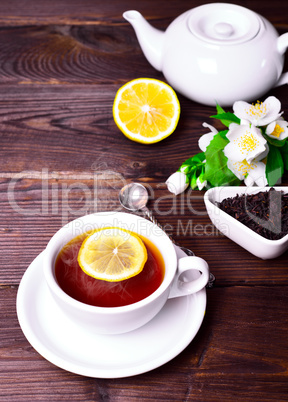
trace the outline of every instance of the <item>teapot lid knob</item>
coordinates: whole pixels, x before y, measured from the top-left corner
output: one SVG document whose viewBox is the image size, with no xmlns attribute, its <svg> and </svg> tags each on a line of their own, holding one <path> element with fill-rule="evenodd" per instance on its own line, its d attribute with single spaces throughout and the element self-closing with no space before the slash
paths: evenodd
<svg viewBox="0 0 288 402">
<path fill-rule="evenodd" d="M 225 22 L 215 23 L 214 29 L 217 35 L 228 38 L 229 37 L 234 33 L 234 29 L 232 25 L 228 23 Z"/>
<path fill-rule="evenodd" d="M 246 8 L 241 6 L 225 3 L 212 3 L 197 7 L 191 10 L 188 17 L 188 25 L 190 32 L 200 39 L 207 42 L 221 45 L 225 44 L 229 45 L 242 43 L 253 39 L 259 32 L 263 24 L 259 15 Z"/>
</svg>

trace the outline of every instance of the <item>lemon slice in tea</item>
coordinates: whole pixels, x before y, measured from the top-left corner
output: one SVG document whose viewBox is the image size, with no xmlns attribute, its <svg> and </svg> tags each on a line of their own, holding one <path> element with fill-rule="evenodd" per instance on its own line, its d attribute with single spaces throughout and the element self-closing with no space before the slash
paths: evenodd
<svg viewBox="0 0 288 402">
<path fill-rule="evenodd" d="M 135 233 L 116 227 L 110 227 L 95 230 L 84 240 L 78 254 L 78 262 L 83 271 L 88 275 L 97 279 L 113 282 L 121 281 L 139 274 L 142 270 L 147 259 L 147 251 L 145 246 L 141 239 Z"/>
<path fill-rule="evenodd" d="M 146 78 L 140 78 L 131 81 L 122 86 L 116 94 L 113 106 L 113 116 L 116 124 L 126 137 L 134 141 L 146 144 L 156 143 L 172 134 L 177 126 L 180 115 L 180 106 L 179 101 L 175 92 L 169 85 L 159 80 Z"/>
</svg>

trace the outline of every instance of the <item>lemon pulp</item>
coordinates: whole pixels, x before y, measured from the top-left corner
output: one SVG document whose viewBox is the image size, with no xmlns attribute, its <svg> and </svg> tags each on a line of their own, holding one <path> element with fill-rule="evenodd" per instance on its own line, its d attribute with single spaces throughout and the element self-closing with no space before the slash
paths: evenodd
<svg viewBox="0 0 288 402">
<path fill-rule="evenodd" d="M 113 282 L 121 281 L 139 274 L 142 270 L 147 259 L 147 251 L 145 245 L 138 235 L 133 232 L 128 231 L 121 228 L 112 227 L 94 230 L 83 242 L 78 254 L 78 262 L 83 271 L 88 275 L 98 279 Z"/>
<path fill-rule="evenodd" d="M 131 81 L 122 86 L 116 94 L 113 106 L 113 115 L 115 123 L 123 133 L 130 139 L 134 141 L 149 144 L 159 142 L 173 133 L 178 123 L 180 115 L 180 106 L 179 101 L 175 92 L 169 85 L 159 80 L 146 78 L 140 78 Z"/>
</svg>

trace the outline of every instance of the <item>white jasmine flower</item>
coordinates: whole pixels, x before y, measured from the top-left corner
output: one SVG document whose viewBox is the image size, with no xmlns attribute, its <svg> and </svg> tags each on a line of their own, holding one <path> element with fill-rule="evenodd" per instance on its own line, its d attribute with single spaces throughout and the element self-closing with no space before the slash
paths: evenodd
<svg viewBox="0 0 288 402">
<path fill-rule="evenodd" d="M 207 148 L 211 141 L 218 132 L 218 130 L 213 127 L 213 126 L 209 124 L 204 122 L 202 125 L 205 127 L 210 129 L 210 132 L 201 136 L 198 141 L 198 145 L 202 152 L 205 152 Z"/>
<path fill-rule="evenodd" d="M 282 118 L 278 119 L 279 120 L 274 121 L 267 126 L 266 131 L 265 133 L 270 137 L 274 139 L 281 140 L 283 140 L 288 137 L 288 122 L 286 121 Z"/>
<path fill-rule="evenodd" d="M 187 176 L 182 172 L 179 172 L 179 171 L 174 173 L 167 179 L 166 184 L 169 191 L 174 194 L 177 195 L 185 191 L 189 184 L 189 181 Z"/>
<path fill-rule="evenodd" d="M 254 159 L 266 152 L 266 141 L 257 127 L 245 125 L 234 125 L 234 123 L 227 133 L 227 138 L 230 142 L 226 145 L 223 151 L 227 158 L 233 161 L 239 162 L 245 160 L 249 163 Z"/>
<path fill-rule="evenodd" d="M 254 183 L 258 186 L 265 186 L 268 184 L 265 171 L 266 165 L 261 161 L 255 159 L 249 163 L 245 160 L 238 162 L 228 160 L 227 166 L 235 175 L 238 178 L 246 184 L 246 186 L 250 186 L 254 185 Z"/>
<path fill-rule="evenodd" d="M 207 184 L 207 180 L 201 181 L 201 177 L 200 176 L 196 179 L 196 183 L 198 187 L 199 191 L 201 191 Z"/>
<path fill-rule="evenodd" d="M 270 96 L 263 102 L 258 102 L 254 104 L 250 104 L 246 102 L 242 101 L 238 101 L 234 103 L 233 108 L 234 114 L 240 119 L 249 121 L 252 125 L 257 126 L 264 126 L 276 120 L 280 117 L 282 113 L 280 113 L 281 105 L 280 101 L 274 96 Z"/>
</svg>

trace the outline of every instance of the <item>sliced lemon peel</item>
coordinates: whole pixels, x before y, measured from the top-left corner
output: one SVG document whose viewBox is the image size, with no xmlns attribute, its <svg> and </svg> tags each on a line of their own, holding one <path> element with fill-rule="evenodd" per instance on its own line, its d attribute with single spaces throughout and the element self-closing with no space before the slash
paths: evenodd
<svg viewBox="0 0 288 402">
<path fill-rule="evenodd" d="M 133 141 L 148 144 L 159 142 L 173 133 L 178 123 L 180 115 L 180 103 L 174 90 L 167 84 L 159 80 L 146 78 L 140 78 L 131 81 L 122 86 L 116 94 L 113 106 L 113 116 L 116 124 L 123 134 Z"/>
<path fill-rule="evenodd" d="M 138 235 L 134 233 L 121 228 L 113 227 L 106 227 L 108 228 L 97 229 L 90 233 L 88 237 L 83 242 L 78 254 L 78 262 L 82 270 L 88 275 L 94 278 L 111 282 L 116 282 L 128 279 L 138 274 L 142 271 L 147 260 L 147 251 L 145 245 Z"/>
</svg>

